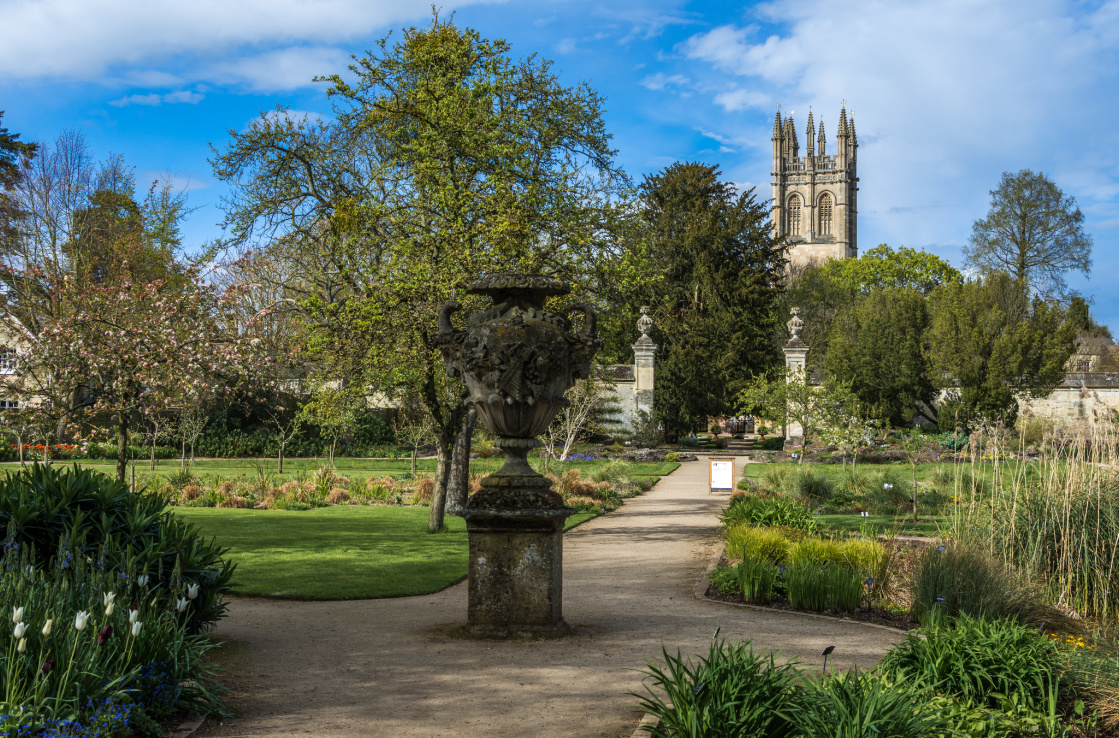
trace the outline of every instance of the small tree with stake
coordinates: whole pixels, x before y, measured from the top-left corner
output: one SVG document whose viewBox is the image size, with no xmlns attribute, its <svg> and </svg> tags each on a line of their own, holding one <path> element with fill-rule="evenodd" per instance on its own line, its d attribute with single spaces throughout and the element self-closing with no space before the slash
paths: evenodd
<svg viewBox="0 0 1119 738">
<path fill-rule="evenodd" d="M 267 422 L 273 433 L 278 443 L 278 473 L 282 475 L 286 444 L 290 442 L 300 430 L 304 417 L 294 406 L 295 400 L 291 400 L 282 405 L 277 402 L 269 407 L 267 411 Z"/>
<path fill-rule="evenodd" d="M 912 485 L 911 492 L 914 522 L 918 521 L 918 493 L 917 474 L 918 468 L 922 461 L 922 455 L 928 451 L 931 445 L 929 439 L 918 430 L 909 430 L 901 433 L 901 440 L 900 447 L 910 464 L 912 473 Z"/>
</svg>

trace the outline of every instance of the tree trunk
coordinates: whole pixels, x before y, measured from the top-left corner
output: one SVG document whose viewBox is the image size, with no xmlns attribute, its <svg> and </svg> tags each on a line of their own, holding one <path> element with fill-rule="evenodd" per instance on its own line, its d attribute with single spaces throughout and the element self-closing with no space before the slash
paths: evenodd
<svg viewBox="0 0 1119 738">
<path fill-rule="evenodd" d="M 24 452 L 24 445 L 22 442 L 22 436 L 17 436 L 17 442 L 19 445 L 19 449 L 20 463 L 21 467 L 25 465 Z"/>
<path fill-rule="evenodd" d="M 186 469 L 186 440 L 184 439 L 182 443 L 181 456 L 181 469 L 184 470 Z"/>
<path fill-rule="evenodd" d="M 417 469 L 417 453 L 418 451 L 417 446 L 414 442 L 412 446 L 411 457 L 411 473 L 414 479 Z"/>
<path fill-rule="evenodd" d="M 150 462 L 150 471 L 154 472 L 155 468 L 156 444 L 156 438 L 154 432 L 153 437 L 151 449 Z"/>
<path fill-rule="evenodd" d="M 453 515 L 461 515 L 462 511 L 466 504 L 469 490 L 469 476 L 470 452 L 472 436 L 477 417 L 475 409 L 471 406 L 462 429 L 457 434 L 451 456 L 446 507 L 446 512 Z"/>
<path fill-rule="evenodd" d="M 279 446 L 278 465 L 278 473 L 283 475 L 284 449 L 284 443 L 282 440 Z"/>
<path fill-rule="evenodd" d="M 192 467 L 195 462 L 195 442 L 193 438 L 190 443 L 190 450 L 191 448 L 190 457 Z"/>
<path fill-rule="evenodd" d="M 800 448 L 800 453 L 798 459 L 798 465 L 803 463 L 804 458 L 805 454 L 805 450 L 807 445 L 807 434 L 802 429 L 802 442 Z"/>
<path fill-rule="evenodd" d="M 126 482 L 127 452 L 127 444 L 128 422 L 123 412 L 117 415 L 118 431 L 117 466 L 117 479 L 122 483 Z"/>
<path fill-rule="evenodd" d="M 449 472 L 451 467 L 451 456 L 455 438 L 448 429 L 438 432 L 437 443 L 437 463 L 435 475 L 435 483 L 429 511 L 428 533 L 434 533 L 441 532 L 444 528 L 444 522 L 447 496 Z"/>
<path fill-rule="evenodd" d="M 913 485 L 912 490 L 913 512 L 914 516 L 912 520 L 916 523 L 918 519 L 918 500 L 917 477 L 917 467 L 914 463 L 913 468 Z"/>
</svg>

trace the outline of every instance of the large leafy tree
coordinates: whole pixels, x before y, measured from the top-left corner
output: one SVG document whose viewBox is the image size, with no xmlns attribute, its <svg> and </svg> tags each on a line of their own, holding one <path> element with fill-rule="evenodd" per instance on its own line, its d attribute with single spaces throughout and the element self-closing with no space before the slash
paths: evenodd
<svg viewBox="0 0 1119 738">
<path fill-rule="evenodd" d="M 889 289 L 911 289 L 926 295 L 941 284 L 961 281 L 961 274 L 946 261 L 933 254 L 903 246 L 895 250 L 886 244 L 882 244 L 865 252 L 858 259 L 839 259 L 830 261 L 820 266 L 823 273 L 845 289 L 857 294 L 867 294 L 874 290 Z"/>
<path fill-rule="evenodd" d="M 294 297 L 317 328 L 308 344 L 324 376 L 364 398 L 375 391 L 397 396 L 411 393 L 419 396 L 432 420 L 438 460 L 429 530 L 441 529 L 449 480 L 466 483 L 465 457 L 452 474 L 452 449 L 470 442 L 465 388 L 445 376 L 435 340 L 437 312 L 444 301 L 454 298 L 474 308 L 460 288 L 481 274 L 518 270 L 549 273 L 583 284 L 603 243 L 603 215 L 624 179 L 615 167 L 602 120 L 603 100 L 587 86 L 562 86 L 548 62 L 535 57 L 513 60 L 508 42 L 489 40 L 436 16 L 428 27 L 406 29 L 395 44 L 387 37 L 351 67 L 352 76 L 328 76 L 332 118 L 316 121 L 294 118 L 282 109 L 264 115 L 244 132 L 231 131 L 231 142 L 214 160 L 216 175 L 234 186 L 227 219 L 235 242 L 265 241 L 264 248 L 281 247 L 304 266 Z"/>
<path fill-rule="evenodd" d="M 767 206 L 755 197 L 753 191 L 738 192 L 732 184 L 720 180 L 718 167 L 696 163 L 676 163 L 658 174 L 645 177 L 640 192 L 652 283 L 645 289 L 656 325 L 658 377 L 654 402 L 655 413 L 670 437 L 705 426 L 707 417 L 734 411 L 736 395 L 754 375 L 772 368 L 776 359 L 769 342 L 777 320 L 775 308 L 788 247 L 771 237 Z"/>
<path fill-rule="evenodd" d="M 0 250 L 7 251 L 16 239 L 21 221 L 27 216 L 14 194 L 14 190 L 20 178 L 21 161 L 33 158 L 37 150 L 36 144 L 19 141 L 19 134 L 14 134 L 0 125 Z M 1 121 L 4 111 L 0 111 Z"/>
<path fill-rule="evenodd" d="M 913 289 L 876 289 L 858 302 L 844 309 L 832 323 L 828 350 L 823 363 L 828 376 L 849 384 L 861 407 L 861 415 L 901 426 L 910 422 L 919 414 L 935 424 L 936 418 L 932 407 L 936 392 L 928 367 L 926 337 L 929 321 L 925 298 Z"/>
<path fill-rule="evenodd" d="M 1010 275 L 1019 288 L 1047 297 L 1064 295 L 1067 290 L 1066 273 L 1077 270 L 1087 276 L 1091 267 L 1092 237 L 1083 230 L 1084 215 L 1076 205 L 1076 198 L 1067 195 L 1043 173 L 1025 169 L 1016 173 L 1004 172 L 998 187 L 991 191 L 991 206 L 986 218 L 975 221 L 965 255 L 971 265 L 987 273 L 1002 271 Z"/>
<path fill-rule="evenodd" d="M 1066 363 L 1075 346 L 1076 325 L 1067 319 L 1066 311 L 1050 302 L 1031 297 L 1012 279 L 1003 273 L 981 280 L 943 285 L 935 291 L 930 300 L 929 356 L 933 374 L 941 388 L 949 390 L 949 396 L 940 404 L 939 417 L 941 427 L 949 429 L 983 419 L 1013 422 L 1017 412 L 1018 395 L 1045 397 L 1063 380 Z"/>
</svg>

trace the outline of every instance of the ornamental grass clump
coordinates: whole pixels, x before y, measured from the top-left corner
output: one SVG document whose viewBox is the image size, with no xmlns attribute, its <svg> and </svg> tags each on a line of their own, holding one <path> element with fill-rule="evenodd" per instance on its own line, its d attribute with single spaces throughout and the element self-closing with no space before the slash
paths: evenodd
<svg viewBox="0 0 1119 738">
<path fill-rule="evenodd" d="M 725 532 L 727 556 L 732 560 L 767 560 L 773 564 L 784 564 L 788 558 L 788 552 L 793 544 L 783 530 L 778 528 L 760 528 L 744 523 L 737 523 L 728 527 Z"/>
<path fill-rule="evenodd" d="M 763 498 L 747 495 L 743 495 L 732 499 L 722 518 L 723 525 L 729 526 L 738 523 L 743 523 L 763 527 L 780 526 L 800 530 L 810 533 L 816 529 L 816 521 L 811 511 L 804 505 L 790 498 L 778 497 Z"/>
<path fill-rule="evenodd" d="M 955 619 L 933 618 L 918 633 L 911 633 L 886 656 L 881 666 L 883 674 L 892 679 L 906 682 L 931 694 L 945 694 L 968 706 L 1001 710 L 1006 699 L 1013 698 L 1030 711 L 1045 713 L 1050 711 L 1050 701 L 1056 697 L 1063 659 L 1053 644 L 1033 627 L 1029 627 L 1008 619 L 992 620 L 963 616 Z"/>
<path fill-rule="evenodd" d="M 776 565 L 767 559 L 759 559 L 747 558 L 737 564 L 734 568 L 739 590 L 747 602 L 758 604 L 767 604 L 773 596 L 779 571 Z"/>
<path fill-rule="evenodd" d="M 919 555 L 910 585 L 911 612 L 918 621 L 925 622 L 929 616 L 949 616 L 964 615 L 987 619 L 1010 618 L 1025 623 L 1046 623 L 1049 630 L 1069 631 L 1076 628 L 1076 622 L 1067 614 L 1046 601 L 1045 592 L 980 546 L 961 541 L 950 541 L 944 546 L 927 548 Z"/>
<path fill-rule="evenodd" d="M 804 738 L 868 738 L 874 736 L 885 738 L 927 738 L 948 733 L 949 722 L 939 706 L 931 703 L 909 685 L 899 681 L 892 681 L 874 673 L 860 670 L 856 667 L 850 672 L 833 675 L 829 678 L 804 680 L 804 702 L 789 715 L 798 730 L 789 734 Z"/>
<path fill-rule="evenodd" d="M 659 724 L 651 728 L 650 735 L 666 738 L 698 738 L 718 736 L 722 738 L 785 738 L 795 734 L 795 724 L 788 716 L 794 713 L 801 696 L 797 686 L 801 676 L 794 662 L 778 665 L 772 652 L 755 653 L 750 642 L 734 644 L 719 641 L 711 643 L 708 655 L 694 660 L 682 657 L 678 651 L 674 657 L 663 648 L 663 665 L 647 662 L 643 682 L 645 693 L 630 693 L 639 699 L 640 709 L 659 718 Z"/>
</svg>

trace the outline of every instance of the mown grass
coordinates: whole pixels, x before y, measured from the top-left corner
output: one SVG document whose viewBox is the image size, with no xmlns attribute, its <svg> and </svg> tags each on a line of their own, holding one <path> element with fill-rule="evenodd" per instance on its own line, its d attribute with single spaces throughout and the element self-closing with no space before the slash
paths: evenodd
<svg viewBox="0 0 1119 738">
<path fill-rule="evenodd" d="M 914 523 L 910 517 L 904 516 L 897 517 L 886 515 L 871 515 L 864 517 L 858 514 L 820 514 L 815 517 L 821 528 L 848 531 L 860 531 L 865 526 L 871 526 L 876 532 L 889 534 L 895 530 L 899 535 L 938 536 L 941 532 L 941 526 L 949 526 L 950 516 L 938 516 L 931 518 L 929 522 L 920 522 Z"/>
<path fill-rule="evenodd" d="M 201 532 L 229 550 L 229 557 L 238 565 L 231 583 L 237 594 L 302 599 L 365 599 L 424 594 L 437 591 L 462 579 L 467 573 L 467 536 L 463 519 L 450 516 L 446 517 L 447 531 L 437 534 L 426 533 L 428 509 L 390 506 L 334 506 L 302 511 L 195 508 L 174 508 L 176 513 L 198 526 Z M 584 512 L 567 519 L 569 528 L 595 516 Z"/>
</svg>

